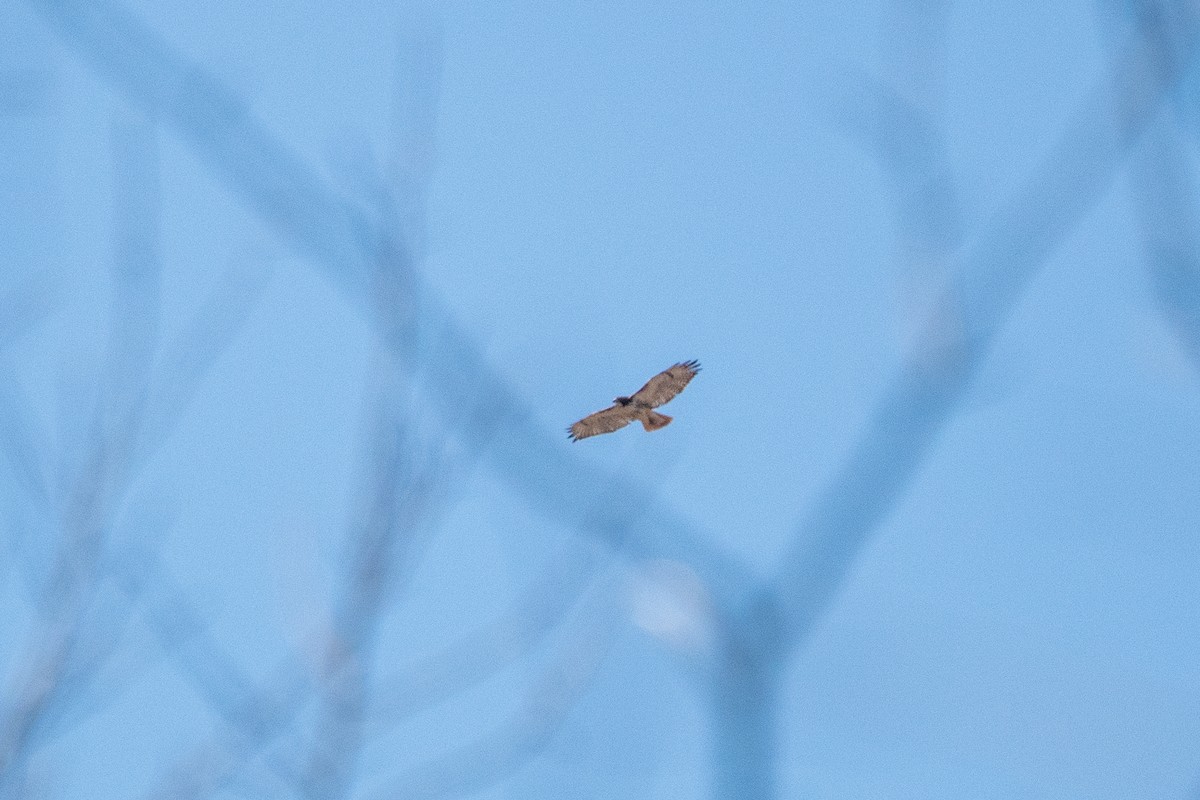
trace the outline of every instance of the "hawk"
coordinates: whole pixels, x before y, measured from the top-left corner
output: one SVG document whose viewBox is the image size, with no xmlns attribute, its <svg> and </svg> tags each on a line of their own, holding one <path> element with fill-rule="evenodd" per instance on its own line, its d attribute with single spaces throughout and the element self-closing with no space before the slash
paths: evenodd
<svg viewBox="0 0 1200 800">
<path fill-rule="evenodd" d="M 653 431 L 664 427 L 672 421 L 672 417 L 652 411 L 657 407 L 665 404 L 679 394 L 690 381 L 701 370 L 698 361 L 692 360 L 675 364 L 652 378 L 632 396 L 615 398 L 611 407 L 589 415 L 568 427 L 569 437 L 574 441 L 620 429 L 634 421 L 641 421 L 646 431 Z"/>
</svg>

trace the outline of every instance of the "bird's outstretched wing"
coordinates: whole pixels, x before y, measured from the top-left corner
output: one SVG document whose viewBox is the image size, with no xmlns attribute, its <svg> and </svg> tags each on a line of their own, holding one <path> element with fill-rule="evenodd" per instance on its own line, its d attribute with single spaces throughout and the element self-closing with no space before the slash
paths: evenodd
<svg viewBox="0 0 1200 800">
<path fill-rule="evenodd" d="M 624 427 L 636 418 L 637 412 L 632 406 L 624 406 L 616 405 L 589 415 L 572 425 L 568 428 L 569 438 L 576 441 L 584 438 L 617 430 Z"/>
<path fill-rule="evenodd" d="M 692 360 L 676 364 L 655 376 L 651 379 L 631 397 L 634 403 L 644 404 L 652 408 L 665 404 L 679 394 L 688 383 L 701 370 L 698 361 Z"/>
</svg>

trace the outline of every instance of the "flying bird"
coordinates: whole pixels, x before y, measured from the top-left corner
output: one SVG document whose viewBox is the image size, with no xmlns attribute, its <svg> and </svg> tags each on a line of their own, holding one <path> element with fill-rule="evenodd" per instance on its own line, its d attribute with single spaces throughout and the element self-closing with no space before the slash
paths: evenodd
<svg viewBox="0 0 1200 800">
<path fill-rule="evenodd" d="M 653 431 L 664 427 L 672 421 L 672 417 L 651 410 L 668 402 L 681 392 L 690 381 L 700 370 L 698 361 L 692 360 L 674 365 L 650 379 L 644 386 L 631 396 L 615 398 L 612 406 L 585 417 L 568 428 L 569 437 L 574 441 L 620 429 L 634 421 L 641 421 L 646 431 Z"/>
</svg>

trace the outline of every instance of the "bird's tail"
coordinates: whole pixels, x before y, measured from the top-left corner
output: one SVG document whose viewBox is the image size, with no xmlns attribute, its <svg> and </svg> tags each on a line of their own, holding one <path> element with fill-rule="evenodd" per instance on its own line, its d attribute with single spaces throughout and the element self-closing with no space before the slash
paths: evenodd
<svg viewBox="0 0 1200 800">
<path fill-rule="evenodd" d="M 669 416 L 653 411 L 649 411 L 642 419 L 643 426 L 646 431 L 653 431 L 663 428 L 671 422 L 673 418 Z"/>
</svg>

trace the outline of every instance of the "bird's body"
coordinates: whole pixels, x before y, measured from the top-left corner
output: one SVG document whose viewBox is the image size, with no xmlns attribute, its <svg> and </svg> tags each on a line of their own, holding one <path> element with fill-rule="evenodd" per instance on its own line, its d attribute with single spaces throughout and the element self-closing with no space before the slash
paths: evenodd
<svg viewBox="0 0 1200 800">
<path fill-rule="evenodd" d="M 585 417 L 568 428 L 569 436 L 573 441 L 617 430 L 634 421 L 640 421 L 646 431 L 654 431 L 666 426 L 672 421 L 672 417 L 653 411 L 653 409 L 668 402 L 676 396 L 701 369 L 695 360 L 676 364 L 655 376 L 631 396 L 622 396 L 615 398 L 611 407 Z"/>
</svg>

